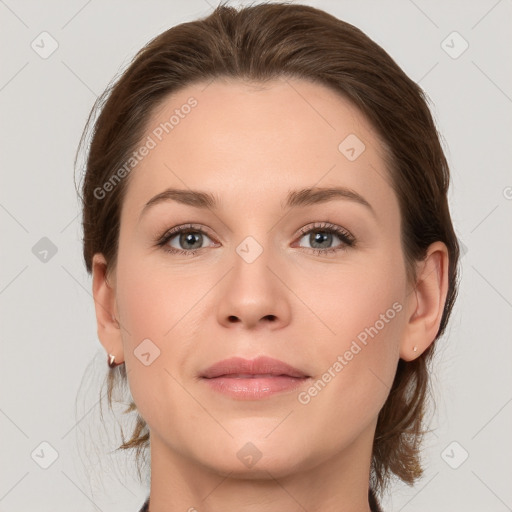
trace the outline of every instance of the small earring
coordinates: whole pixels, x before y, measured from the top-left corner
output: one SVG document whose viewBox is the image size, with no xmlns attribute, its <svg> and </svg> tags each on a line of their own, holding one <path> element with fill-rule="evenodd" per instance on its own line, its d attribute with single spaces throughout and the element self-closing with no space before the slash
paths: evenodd
<svg viewBox="0 0 512 512">
<path fill-rule="evenodd" d="M 413 348 L 413 352 L 417 352 L 418 349 L 417 346 L 414 346 Z"/>
<path fill-rule="evenodd" d="M 112 354 L 108 354 L 108 360 L 107 358 L 108 365 L 110 368 L 114 368 L 123 363 L 116 363 L 115 360 L 115 356 Z"/>
</svg>

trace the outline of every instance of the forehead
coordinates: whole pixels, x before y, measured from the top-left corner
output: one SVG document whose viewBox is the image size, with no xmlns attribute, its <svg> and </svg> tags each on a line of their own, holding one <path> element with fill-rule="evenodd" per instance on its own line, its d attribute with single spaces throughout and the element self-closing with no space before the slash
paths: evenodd
<svg viewBox="0 0 512 512">
<path fill-rule="evenodd" d="M 335 91 L 321 85 L 303 80 L 282 78 L 265 83 L 251 83 L 229 79 L 191 85 L 165 98 L 150 115 L 142 142 L 152 146 L 130 175 L 126 201 L 139 210 L 148 199 L 168 187 L 199 189 L 244 200 L 246 205 L 260 206 L 275 197 L 281 200 L 288 190 L 303 187 L 341 185 L 355 189 L 373 197 L 374 202 L 384 201 L 392 194 L 385 162 L 383 145 L 372 126 L 357 108 Z"/>
</svg>

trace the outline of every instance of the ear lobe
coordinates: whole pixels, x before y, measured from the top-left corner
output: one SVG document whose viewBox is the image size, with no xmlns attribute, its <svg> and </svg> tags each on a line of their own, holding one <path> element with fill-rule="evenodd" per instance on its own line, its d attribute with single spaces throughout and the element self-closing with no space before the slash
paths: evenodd
<svg viewBox="0 0 512 512">
<path fill-rule="evenodd" d="M 107 268 L 107 264 L 103 254 L 98 253 L 93 256 L 92 264 L 93 294 L 97 324 L 97 328 L 98 338 L 108 354 L 114 355 L 117 363 L 123 362 L 123 351 L 120 327 L 116 317 L 117 313 L 115 293 L 115 288 L 108 283 L 106 272 Z"/>
<path fill-rule="evenodd" d="M 400 357 L 406 361 L 414 360 L 426 350 L 433 342 L 438 332 L 442 317 L 448 289 L 448 269 L 449 257 L 446 245 L 442 242 L 438 241 L 429 246 L 426 257 L 418 266 L 416 285 L 410 293 L 410 300 L 408 307 L 409 318 L 404 337 L 400 349 Z"/>
</svg>

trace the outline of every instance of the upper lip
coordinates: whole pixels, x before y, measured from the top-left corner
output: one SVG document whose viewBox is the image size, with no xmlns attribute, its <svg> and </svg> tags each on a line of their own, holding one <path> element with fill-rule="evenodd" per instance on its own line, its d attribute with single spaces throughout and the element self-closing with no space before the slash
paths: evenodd
<svg viewBox="0 0 512 512">
<path fill-rule="evenodd" d="M 233 357 L 218 362 L 207 368 L 201 375 L 201 377 L 208 378 L 214 378 L 225 375 L 236 374 L 248 374 L 253 375 L 268 374 L 277 376 L 281 375 L 299 378 L 310 377 L 300 370 L 282 361 L 266 356 L 260 356 L 251 360 L 240 357 Z"/>
</svg>

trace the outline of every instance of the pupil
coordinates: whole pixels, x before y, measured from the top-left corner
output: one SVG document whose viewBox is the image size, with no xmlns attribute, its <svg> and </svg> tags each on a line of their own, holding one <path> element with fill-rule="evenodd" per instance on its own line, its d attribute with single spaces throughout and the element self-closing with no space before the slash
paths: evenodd
<svg viewBox="0 0 512 512">
<path fill-rule="evenodd" d="M 182 238 L 181 241 L 184 245 L 189 244 L 189 243 L 193 245 L 194 243 L 194 239 L 201 236 L 203 236 L 199 234 L 187 233 L 186 234 L 182 234 Z M 192 248 L 192 249 L 201 247 L 201 239 L 199 242 L 199 246 L 197 247 L 186 247 L 189 248 L 187 249 Z"/>
<path fill-rule="evenodd" d="M 332 239 L 332 235 L 331 233 L 321 232 L 317 232 L 317 233 L 314 237 L 314 244 L 318 243 L 322 243 L 322 241 L 330 241 L 331 237 Z"/>
</svg>

